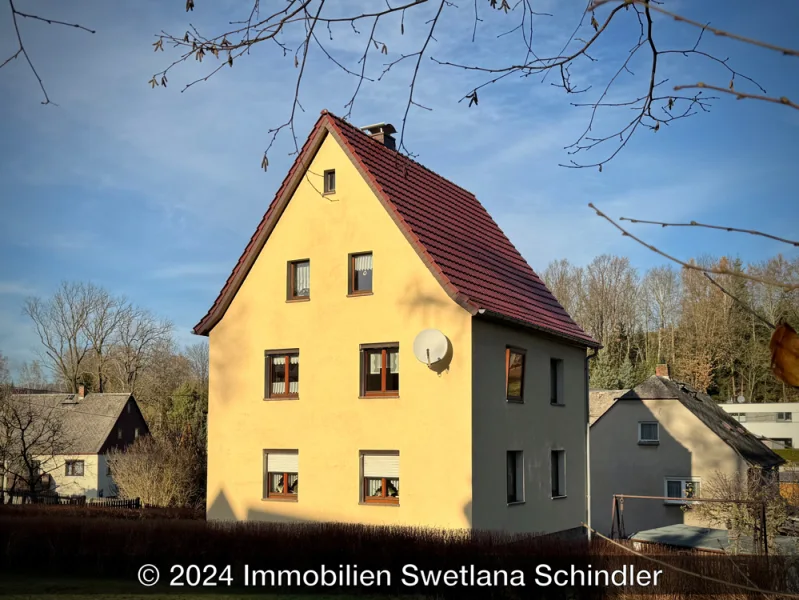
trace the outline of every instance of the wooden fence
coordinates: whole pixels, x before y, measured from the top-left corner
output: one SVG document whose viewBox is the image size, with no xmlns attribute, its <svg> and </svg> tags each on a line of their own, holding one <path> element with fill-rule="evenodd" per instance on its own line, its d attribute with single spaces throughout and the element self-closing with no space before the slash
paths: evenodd
<svg viewBox="0 0 799 600">
<path fill-rule="evenodd" d="M 103 498 L 88 498 L 84 496 L 64 496 L 51 493 L 33 493 L 29 491 L 7 491 L 0 491 L 1 503 L 16 505 L 60 505 L 83 506 L 110 508 L 138 509 L 143 506 L 139 498 L 131 499 Z"/>
</svg>

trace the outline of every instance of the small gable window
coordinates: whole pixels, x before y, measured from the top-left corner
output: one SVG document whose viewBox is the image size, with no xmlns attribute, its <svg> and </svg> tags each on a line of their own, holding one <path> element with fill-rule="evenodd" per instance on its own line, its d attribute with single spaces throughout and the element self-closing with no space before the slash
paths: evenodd
<svg viewBox="0 0 799 600">
<path fill-rule="evenodd" d="M 349 294 L 353 295 L 368 294 L 372 292 L 373 286 L 373 257 L 371 252 L 367 253 L 350 254 L 350 263 Z"/>
<path fill-rule="evenodd" d="M 324 194 L 334 193 L 336 189 L 336 175 L 335 170 L 324 170 Z"/>
<path fill-rule="evenodd" d="M 657 422 L 638 422 L 638 443 L 644 445 L 655 445 L 659 444 L 659 426 Z"/>
<path fill-rule="evenodd" d="M 287 284 L 287 300 L 301 300 L 310 298 L 310 260 L 300 260 L 298 261 L 292 261 L 288 263 Z"/>
</svg>

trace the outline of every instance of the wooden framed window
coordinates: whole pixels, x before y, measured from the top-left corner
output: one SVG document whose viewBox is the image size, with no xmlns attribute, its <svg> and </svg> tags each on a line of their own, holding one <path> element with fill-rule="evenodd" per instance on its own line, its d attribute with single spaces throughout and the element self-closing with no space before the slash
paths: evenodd
<svg viewBox="0 0 799 600">
<path fill-rule="evenodd" d="M 324 170 L 324 194 L 334 193 L 336 189 L 336 175 L 335 170 Z"/>
<path fill-rule="evenodd" d="M 360 295 L 373 293 L 373 256 L 371 252 L 368 253 L 349 254 L 349 295 Z"/>
<path fill-rule="evenodd" d="M 563 359 L 551 358 L 550 361 L 550 404 L 561 406 L 565 404 L 564 393 Z"/>
<path fill-rule="evenodd" d="M 298 497 L 298 450 L 264 450 L 264 498 L 280 500 L 297 501 Z"/>
<path fill-rule="evenodd" d="M 361 452 L 362 488 L 362 501 L 367 504 L 399 504 L 399 452 Z"/>
<path fill-rule="evenodd" d="M 305 260 L 289 261 L 287 268 L 287 300 L 305 300 L 310 299 L 310 260 L 306 259 Z"/>
<path fill-rule="evenodd" d="M 507 473 L 506 477 L 507 481 L 507 503 L 510 504 L 524 502 L 524 463 L 522 451 L 507 451 L 506 460 Z"/>
<path fill-rule="evenodd" d="M 396 342 L 392 344 L 367 344 L 361 345 L 361 385 L 360 396 L 365 397 L 387 397 L 399 395 L 399 346 Z"/>
<path fill-rule="evenodd" d="M 560 449 L 551 451 L 551 498 L 560 498 L 566 496 L 565 461 L 565 450 Z"/>
<path fill-rule="evenodd" d="M 84 475 L 84 460 L 66 460 L 65 463 L 65 476 L 74 476 L 79 477 Z"/>
<path fill-rule="evenodd" d="M 265 399 L 298 399 L 299 379 L 299 351 L 295 349 L 289 350 L 265 350 Z"/>
<path fill-rule="evenodd" d="M 526 350 L 509 347 L 506 350 L 505 360 L 506 364 L 506 399 L 511 402 L 523 402 L 525 360 Z"/>
</svg>

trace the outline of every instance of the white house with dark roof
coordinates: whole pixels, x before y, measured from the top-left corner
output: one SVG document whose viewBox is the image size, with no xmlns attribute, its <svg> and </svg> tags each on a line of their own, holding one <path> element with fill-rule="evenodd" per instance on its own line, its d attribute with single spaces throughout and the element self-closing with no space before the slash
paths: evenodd
<svg viewBox="0 0 799 600">
<path fill-rule="evenodd" d="M 751 471 L 772 471 L 785 461 L 728 414 L 709 396 L 668 377 L 655 375 L 620 396 L 591 426 L 591 467 L 593 525 L 602 533 L 610 533 L 614 494 L 657 497 L 662 499 L 625 499 L 623 509 L 624 530 L 627 534 L 677 524 L 706 525 L 684 508 L 690 506 L 690 498 L 703 496 L 703 487 L 716 473 L 748 475 Z"/>
<path fill-rule="evenodd" d="M 108 497 L 116 494 L 107 460 L 108 451 L 115 448 L 125 448 L 138 437 L 149 433 L 149 429 L 134 397 L 128 393 L 94 393 L 84 394 L 82 387 L 80 393 L 13 394 L 12 401 L 30 403 L 43 418 L 57 423 L 58 439 L 54 445 L 59 451 L 38 457 L 40 462 L 41 488 L 65 496 Z M 5 473 L 3 489 L 15 489 L 13 473 Z"/>
</svg>

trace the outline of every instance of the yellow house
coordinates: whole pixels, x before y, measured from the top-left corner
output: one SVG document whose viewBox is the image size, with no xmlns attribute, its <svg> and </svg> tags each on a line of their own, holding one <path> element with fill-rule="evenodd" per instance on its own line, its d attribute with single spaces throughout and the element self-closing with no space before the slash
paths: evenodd
<svg viewBox="0 0 799 600">
<path fill-rule="evenodd" d="M 381 124 L 359 129 L 324 111 L 212 308 L 193 331 L 210 337 L 210 380 L 207 514 L 210 519 L 320 521 L 537 532 L 551 532 L 579 527 L 587 517 L 587 349 L 599 345 L 575 324 L 472 194 L 395 151 L 392 125 Z"/>
</svg>

